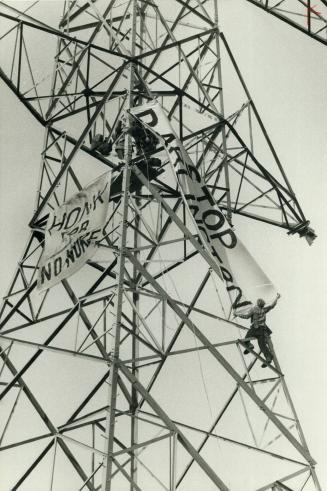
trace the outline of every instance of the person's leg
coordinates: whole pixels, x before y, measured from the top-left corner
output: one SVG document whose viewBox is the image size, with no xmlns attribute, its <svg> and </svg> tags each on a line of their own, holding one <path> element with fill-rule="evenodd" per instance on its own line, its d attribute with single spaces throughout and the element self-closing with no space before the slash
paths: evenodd
<svg viewBox="0 0 327 491">
<path fill-rule="evenodd" d="M 254 345 L 250 342 L 252 341 L 246 341 L 246 349 L 244 350 L 244 354 L 248 354 L 250 352 L 249 349 L 253 349 L 254 347 Z M 251 325 L 251 327 L 248 331 L 245 337 L 245 341 L 248 338 L 255 337 L 254 329 Z"/>
<path fill-rule="evenodd" d="M 116 152 L 119 159 L 124 159 L 124 149 L 122 148 L 116 148 Z"/>
<path fill-rule="evenodd" d="M 273 357 L 268 344 L 269 336 L 265 331 L 262 331 L 258 337 L 258 343 L 261 350 L 263 354 L 266 359 L 268 364 L 272 362 Z M 262 365 L 266 367 L 266 364 Z"/>
</svg>

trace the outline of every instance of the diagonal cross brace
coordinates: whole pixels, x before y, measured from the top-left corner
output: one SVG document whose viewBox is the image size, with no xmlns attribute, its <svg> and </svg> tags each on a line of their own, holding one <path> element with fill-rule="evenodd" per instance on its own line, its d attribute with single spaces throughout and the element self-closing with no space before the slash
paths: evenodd
<svg viewBox="0 0 327 491">
<path fill-rule="evenodd" d="M 60 180 L 64 174 L 71 164 L 73 159 L 83 143 L 85 138 L 102 110 L 107 100 L 110 96 L 119 80 L 122 73 L 126 66 L 126 62 L 121 65 L 112 82 L 99 103 L 96 108 L 92 116 L 88 122 L 76 143 L 70 154 L 61 168 L 48 191 L 47 192 L 43 200 L 39 206 L 30 222 L 30 226 L 33 226 L 36 220 L 46 205 L 48 201 Z"/>
<path fill-rule="evenodd" d="M 289 431 L 273 413 L 269 408 L 244 381 L 243 379 L 221 354 L 217 350 L 210 342 L 207 338 L 192 322 L 175 302 L 151 275 L 129 251 L 125 251 L 130 261 L 143 275 L 156 290 L 178 316 L 183 320 L 186 325 L 216 359 L 253 401 L 259 409 L 263 411 L 281 432 L 285 437 L 297 450 L 311 466 L 316 464 L 309 452 Z"/>
<path fill-rule="evenodd" d="M 48 428 L 53 435 L 57 434 L 57 429 L 51 421 L 41 406 L 32 392 L 21 377 L 20 378 L 19 373 L 11 361 L 5 355 L 3 351 L 1 351 L 0 354 L 8 368 L 17 380 L 29 400 L 41 418 L 44 423 Z M 63 451 L 83 481 L 87 480 L 87 476 L 80 465 L 75 457 L 68 447 L 64 441 L 58 440 L 58 442 Z M 87 485 L 90 491 L 94 491 L 94 487 L 90 482 Z"/>
<path fill-rule="evenodd" d="M 164 422 L 168 429 L 177 434 L 178 440 L 207 475 L 221 491 L 230 491 L 229 489 L 191 444 L 189 440 L 184 435 L 175 423 L 173 423 L 169 417 L 139 381 L 121 361 L 117 359 L 117 364 L 121 373 L 132 383 L 134 387 L 142 396 L 162 420 Z"/>
</svg>

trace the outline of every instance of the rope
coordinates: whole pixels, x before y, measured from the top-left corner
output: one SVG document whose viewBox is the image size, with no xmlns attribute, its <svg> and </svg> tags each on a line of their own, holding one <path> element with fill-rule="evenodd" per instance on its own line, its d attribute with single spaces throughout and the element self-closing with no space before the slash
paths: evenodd
<svg viewBox="0 0 327 491">
<path fill-rule="evenodd" d="M 81 304 L 79 300 L 78 302 L 78 306 L 77 319 L 77 323 L 76 327 L 75 336 L 74 350 L 75 352 L 77 351 L 78 333 L 79 331 L 80 315 Z"/>
<path fill-rule="evenodd" d="M 224 309 L 223 303 L 219 294 L 219 292 L 214 278 L 212 269 L 210 267 L 210 277 L 214 286 L 215 292 L 216 290 L 217 297 L 218 297 L 221 308 L 226 319 L 227 319 L 225 308 Z"/>
</svg>

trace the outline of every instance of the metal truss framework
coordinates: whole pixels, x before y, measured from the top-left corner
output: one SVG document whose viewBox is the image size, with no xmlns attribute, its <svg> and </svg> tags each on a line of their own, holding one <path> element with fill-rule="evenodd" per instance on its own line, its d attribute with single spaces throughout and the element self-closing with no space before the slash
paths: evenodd
<svg viewBox="0 0 327 491">
<path fill-rule="evenodd" d="M 235 452 L 241 453 L 238 472 L 251 490 L 320 490 L 315 468 L 278 361 L 263 371 L 261 354 L 251 349 L 250 361 L 243 356 L 242 326 L 230 320 L 223 286 L 213 270 L 212 260 L 202 248 L 182 199 L 166 158 L 161 154 L 163 172 L 152 181 L 135 166 L 131 136 L 125 135 L 123 162 L 117 151 L 105 156 L 91 146 L 97 133 L 114 142 L 120 117 L 126 109 L 158 98 L 185 147 L 214 196 L 231 221 L 237 216 L 267 223 L 312 240 L 314 236 L 296 198 L 226 40 L 218 28 L 218 12 L 215 0 L 172 0 L 164 3 L 134 0 L 123 2 L 113 1 L 67 2 L 57 29 L 2 2 L 0 14 L 5 22 L 0 38 L 3 48 L 12 53 L 9 63 L 1 68 L 0 77 L 46 130 L 35 212 L 30 222 L 31 234 L 3 303 L 0 319 L 2 350 L 1 386 L 0 401 L 8 401 L 0 437 L 0 454 L 4 460 L 19 451 L 25 456 L 9 477 L 11 490 L 37 488 L 39 476 L 49 475 L 49 490 L 67 488 L 97 490 L 195 489 L 213 486 L 220 490 L 236 489 Z M 122 179 L 120 199 L 109 202 L 108 222 L 99 249 L 100 253 L 72 277 L 46 292 L 36 292 L 36 278 L 48 212 L 105 170 Z M 47 53 L 35 71 L 35 54 L 43 43 L 56 45 L 54 68 Z M 142 192 L 129 192 L 133 175 L 142 182 Z M 222 73 L 224 62 L 228 68 L 228 89 L 223 90 Z M 63 400 L 65 376 L 70 380 L 69 393 Z M 31 416 L 31 424 L 23 430 L 22 419 Z M 214 380 L 207 381 L 205 373 L 214 373 Z M 258 475 L 251 473 L 251 461 Z M 57 408 L 59 397 L 63 407 Z"/>
<path fill-rule="evenodd" d="M 306 1 L 300 0 L 245 0 L 260 8 L 291 26 L 321 43 L 327 46 L 327 4 L 326 0 L 318 0 L 314 2 L 310 0 Z"/>
</svg>

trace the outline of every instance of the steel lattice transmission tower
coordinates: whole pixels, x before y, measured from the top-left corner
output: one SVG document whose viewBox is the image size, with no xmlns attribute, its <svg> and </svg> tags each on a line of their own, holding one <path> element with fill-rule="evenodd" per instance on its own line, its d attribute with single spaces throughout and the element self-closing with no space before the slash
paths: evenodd
<svg viewBox="0 0 327 491">
<path fill-rule="evenodd" d="M 261 221 L 284 229 L 287 233 L 314 238 L 223 34 L 218 29 L 217 1 L 179 0 L 80 1 L 40 3 L 24 13 L 1 1 L 1 49 L 10 55 L 1 67 L 0 77 L 45 129 L 35 212 L 30 222 L 31 232 L 1 309 L 1 401 L 3 405 L 0 452 L 6 489 L 97 490 L 221 489 L 276 490 L 320 490 L 312 459 L 277 359 L 266 371 L 261 368 L 262 357 L 256 350 L 245 359 L 241 343 L 245 327 L 230 320 L 226 293 L 199 241 L 167 161 L 162 157 L 162 172 L 154 177 L 138 171 L 133 164 L 132 139 L 126 132 L 123 149 L 114 144 L 121 115 L 130 108 L 156 98 L 168 114 L 171 123 L 216 200 L 231 221 L 240 219 Z M 110 200 L 106 230 L 96 256 L 74 275 L 45 292 L 37 293 L 36 278 L 48 213 L 105 171 L 110 171 L 120 185 L 118 196 Z M 115 145 L 106 153 L 93 146 L 98 134 Z M 52 26 L 45 9 L 55 9 L 63 8 L 58 27 Z M 135 190 L 131 184 L 137 172 L 142 184 Z"/>
<path fill-rule="evenodd" d="M 280 1 L 270 0 L 246 0 L 249 2 L 265 11 L 273 16 L 298 30 L 324 45 L 327 45 L 327 4 L 326 0 L 319 0 L 313 4 L 309 1 L 295 0 L 284 0 Z"/>
</svg>

